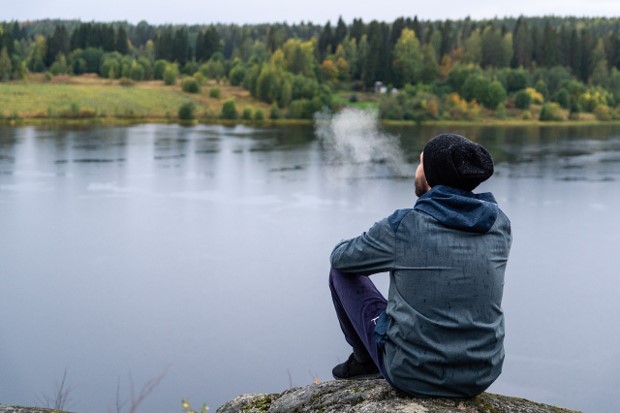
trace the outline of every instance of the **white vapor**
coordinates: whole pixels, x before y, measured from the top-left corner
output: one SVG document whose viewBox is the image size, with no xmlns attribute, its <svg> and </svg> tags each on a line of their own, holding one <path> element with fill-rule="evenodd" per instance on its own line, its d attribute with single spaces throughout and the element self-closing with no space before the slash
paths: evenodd
<svg viewBox="0 0 620 413">
<path fill-rule="evenodd" d="M 323 112 L 315 114 L 315 132 L 325 148 L 330 166 L 338 169 L 340 178 L 380 177 L 389 176 L 412 176 L 412 168 L 405 160 L 398 138 L 381 130 L 377 114 L 358 109 L 347 108 L 337 113 Z"/>
</svg>

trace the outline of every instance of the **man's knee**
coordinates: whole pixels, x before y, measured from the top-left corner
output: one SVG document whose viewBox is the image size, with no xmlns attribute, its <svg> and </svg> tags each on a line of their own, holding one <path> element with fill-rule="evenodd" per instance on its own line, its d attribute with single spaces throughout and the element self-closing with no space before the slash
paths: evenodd
<svg viewBox="0 0 620 413">
<path fill-rule="evenodd" d="M 329 284 L 330 290 L 334 291 L 335 287 L 334 286 L 334 278 L 337 277 L 337 270 L 336 270 L 332 267 L 331 269 L 330 267 L 329 278 Z"/>
</svg>

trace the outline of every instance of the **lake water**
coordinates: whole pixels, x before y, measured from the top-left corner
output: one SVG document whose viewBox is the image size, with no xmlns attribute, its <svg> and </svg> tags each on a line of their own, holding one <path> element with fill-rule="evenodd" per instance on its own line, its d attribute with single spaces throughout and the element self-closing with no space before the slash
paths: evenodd
<svg viewBox="0 0 620 413">
<path fill-rule="evenodd" d="M 30 405 L 52 400 L 66 370 L 67 408 L 78 412 L 117 412 L 116 402 L 137 394 L 147 381 L 162 376 L 161 382 L 138 409 L 143 412 L 181 412 L 180 399 L 189 398 L 196 407 L 206 401 L 212 409 L 241 393 L 274 392 L 331 378 L 331 368 L 350 354 L 332 310 L 327 284 L 328 256 L 337 241 L 358 235 L 376 221 L 415 202 L 411 177 L 406 173 L 394 173 L 385 162 L 355 163 L 335 159 L 328 146 L 316 138 L 312 127 L 266 129 L 214 126 L 145 125 L 128 127 L 61 129 L 0 127 L 0 403 Z M 507 333 L 504 372 L 489 391 L 592 412 L 616 412 L 620 370 L 620 282 L 618 275 L 620 232 L 620 127 L 453 128 L 487 146 L 496 160 L 496 175 L 478 189 L 493 192 L 512 222 L 514 242 L 506 276 L 504 303 Z M 390 133 L 400 137 L 410 176 L 425 141 L 441 131 L 436 127 L 389 128 Z M 372 276 L 383 291 L 387 289 L 387 275 Z"/>
</svg>

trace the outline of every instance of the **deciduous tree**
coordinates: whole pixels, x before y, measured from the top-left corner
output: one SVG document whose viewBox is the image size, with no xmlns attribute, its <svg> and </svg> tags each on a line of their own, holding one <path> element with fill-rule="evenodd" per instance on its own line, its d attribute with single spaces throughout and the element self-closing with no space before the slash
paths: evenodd
<svg viewBox="0 0 620 413">
<path fill-rule="evenodd" d="M 393 62 L 395 77 L 395 84 L 399 86 L 410 83 L 412 84 L 418 81 L 422 68 L 422 55 L 419 42 L 415 35 L 414 31 L 409 29 L 404 28 L 394 48 L 393 55 Z"/>
</svg>

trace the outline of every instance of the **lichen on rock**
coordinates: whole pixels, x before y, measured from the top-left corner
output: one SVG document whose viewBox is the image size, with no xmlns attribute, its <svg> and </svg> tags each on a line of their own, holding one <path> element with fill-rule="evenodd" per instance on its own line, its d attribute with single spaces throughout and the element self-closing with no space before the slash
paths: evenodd
<svg viewBox="0 0 620 413">
<path fill-rule="evenodd" d="M 330 381 L 299 388 L 290 389 L 278 394 L 241 395 L 218 408 L 217 413 L 327 413 L 498 413 L 577 413 L 570 410 L 538 403 L 523 399 L 484 393 L 475 398 L 461 400 L 445 398 L 414 398 L 396 390 L 384 380 L 365 380 L 363 381 Z"/>
<path fill-rule="evenodd" d="M 10 406 L 11 405 L 0 404 L 0 413 L 64 413 L 59 410 L 49 409 L 50 408 L 32 407 Z"/>
</svg>

